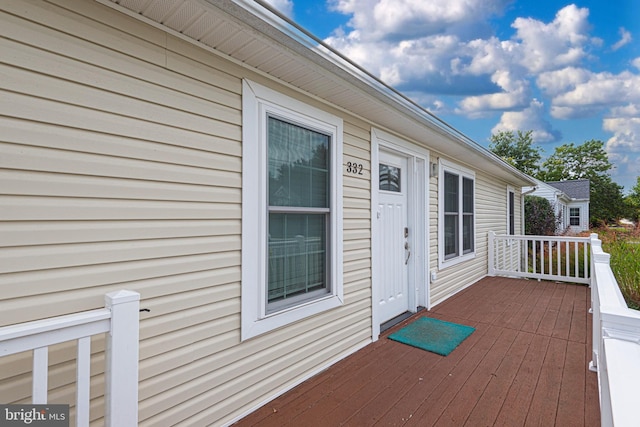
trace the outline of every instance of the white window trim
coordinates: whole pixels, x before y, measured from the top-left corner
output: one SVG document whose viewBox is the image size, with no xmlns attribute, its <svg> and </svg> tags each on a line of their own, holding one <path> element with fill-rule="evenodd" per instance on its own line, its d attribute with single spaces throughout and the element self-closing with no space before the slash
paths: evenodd
<svg viewBox="0 0 640 427">
<path fill-rule="evenodd" d="M 582 227 L 582 210 L 580 206 L 570 206 L 572 207 L 568 207 L 568 226 L 571 227 Z M 571 224 L 571 219 L 574 218 L 578 218 L 578 224 Z M 577 209 L 578 211 L 578 215 L 571 215 L 571 210 L 573 209 Z"/>
<path fill-rule="evenodd" d="M 477 224 L 476 179 L 475 172 L 452 162 L 442 159 L 439 160 L 438 175 L 438 268 L 443 269 L 475 258 L 477 249 Z M 444 228 L 444 176 L 445 172 L 454 173 L 462 177 L 472 179 L 473 181 L 473 192 L 474 198 L 473 202 L 474 208 L 473 233 L 474 244 L 472 253 L 462 254 L 456 257 L 445 260 L 444 249 L 444 239 L 445 235 Z M 460 249 L 462 253 L 462 230 L 460 230 Z"/>
<path fill-rule="evenodd" d="M 343 121 L 338 117 L 294 99 L 252 81 L 243 80 L 242 106 L 243 110 L 242 149 L 242 225 L 241 340 L 245 340 L 322 312 L 341 306 L 343 302 L 343 260 L 342 157 Z M 267 251 L 267 172 L 266 119 L 269 112 L 332 135 L 332 144 L 330 152 L 331 184 L 330 204 L 331 208 L 331 221 L 329 272 L 331 292 L 322 297 L 272 313 L 266 313 Z"/>
</svg>

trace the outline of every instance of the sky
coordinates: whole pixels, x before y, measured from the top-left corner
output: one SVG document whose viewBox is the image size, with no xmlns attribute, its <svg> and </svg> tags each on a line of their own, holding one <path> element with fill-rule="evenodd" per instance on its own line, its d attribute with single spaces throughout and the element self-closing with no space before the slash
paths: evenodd
<svg viewBox="0 0 640 427">
<path fill-rule="evenodd" d="M 488 147 L 491 135 L 499 131 L 533 131 L 534 143 L 542 148 L 544 157 L 553 154 L 555 147 L 567 143 L 578 145 L 592 139 L 601 140 L 614 167 L 610 172 L 613 180 L 629 192 L 640 175 L 640 0 L 585 0 L 572 2 L 548 0 L 267 0 L 276 8 L 332 47 L 481 145 Z"/>
</svg>

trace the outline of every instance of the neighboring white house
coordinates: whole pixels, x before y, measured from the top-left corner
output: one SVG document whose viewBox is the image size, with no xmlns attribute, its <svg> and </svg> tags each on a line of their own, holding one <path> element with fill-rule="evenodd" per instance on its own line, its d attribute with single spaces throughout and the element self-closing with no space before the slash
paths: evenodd
<svg viewBox="0 0 640 427">
<path fill-rule="evenodd" d="M 531 192 L 532 187 L 524 188 L 523 193 L 546 198 L 550 202 L 560 220 L 556 234 L 573 233 L 578 233 L 589 229 L 590 182 L 586 179 L 572 180 L 545 182 L 537 180 L 535 191 Z"/>
<path fill-rule="evenodd" d="M 521 189 L 536 182 L 292 24 L 251 0 L 110 1 L 106 0 L 20 0 L 0 3 L 2 77 L 0 81 L 0 326 L 104 307 L 104 293 L 127 288 L 141 294 L 140 333 L 139 414 L 140 426 L 227 425 L 378 338 L 382 325 L 402 314 L 437 304 L 488 275 L 488 232 L 520 234 L 523 230 Z M 0 358 L 0 403 L 13 403 L 30 399 L 30 356 Z M 51 404 L 74 401 L 74 348 L 62 346 L 49 355 Z M 93 340 L 91 420 L 98 425 L 102 418 L 103 340 Z"/>
</svg>

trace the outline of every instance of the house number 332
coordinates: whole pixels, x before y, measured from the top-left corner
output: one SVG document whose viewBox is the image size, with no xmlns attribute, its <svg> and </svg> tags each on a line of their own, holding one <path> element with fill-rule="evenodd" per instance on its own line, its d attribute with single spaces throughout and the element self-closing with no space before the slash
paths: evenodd
<svg viewBox="0 0 640 427">
<path fill-rule="evenodd" d="M 359 175 L 363 175 L 363 164 L 359 163 L 351 162 L 347 162 L 346 165 L 346 172 L 350 174 Z"/>
</svg>

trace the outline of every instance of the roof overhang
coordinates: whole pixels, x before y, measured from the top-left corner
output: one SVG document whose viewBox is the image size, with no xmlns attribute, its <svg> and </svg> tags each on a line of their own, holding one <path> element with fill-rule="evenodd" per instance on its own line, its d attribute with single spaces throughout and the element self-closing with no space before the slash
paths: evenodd
<svg viewBox="0 0 640 427">
<path fill-rule="evenodd" d="M 519 186 L 536 185 L 532 178 L 516 169 L 489 151 L 337 52 L 303 29 L 264 5 L 250 0 L 182 0 L 149 2 L 136 0 L 95 0 L 165 31 L 258 72 L 271 76 L 288 85 L 327 102 L 378 126 L 401 134 L 424 146 Z"/>
</svg>

